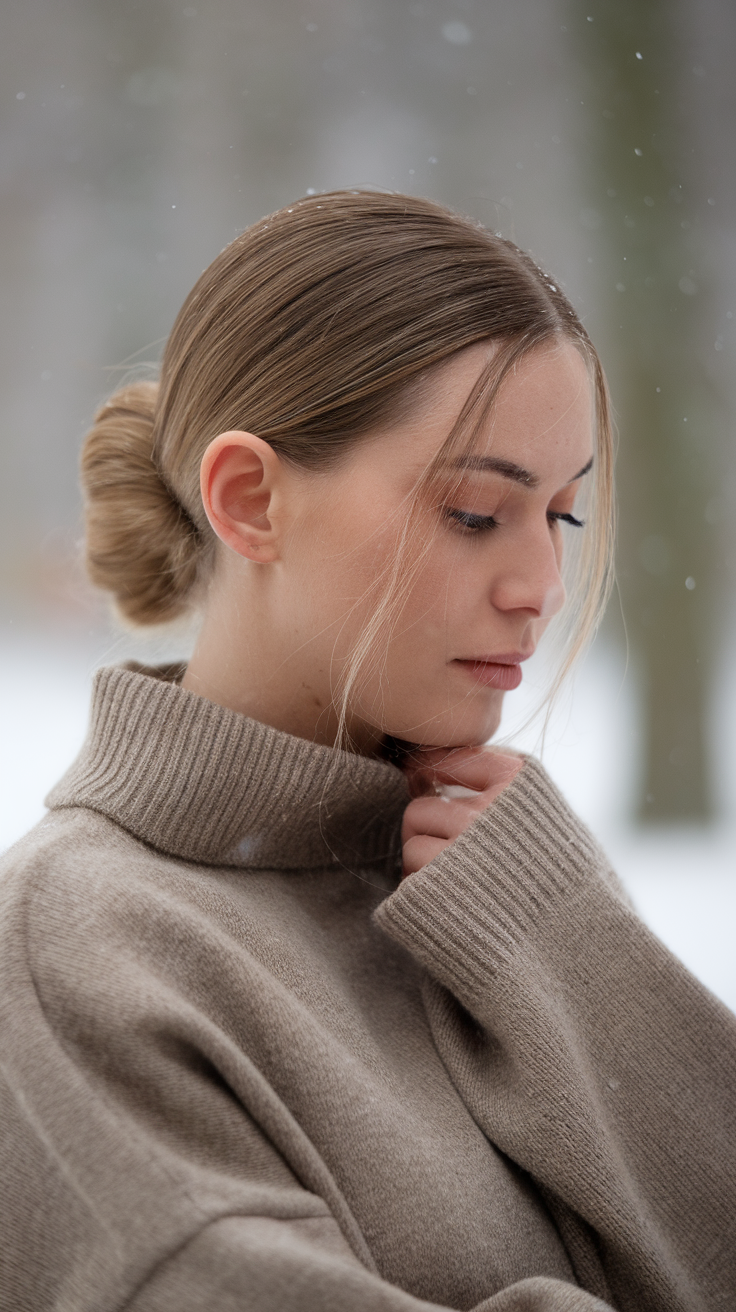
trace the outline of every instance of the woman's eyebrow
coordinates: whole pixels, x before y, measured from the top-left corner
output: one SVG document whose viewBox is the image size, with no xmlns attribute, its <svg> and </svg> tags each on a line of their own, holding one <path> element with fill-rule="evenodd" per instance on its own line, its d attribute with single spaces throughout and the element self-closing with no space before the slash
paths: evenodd
<svg viewBox="0 0 736 1312">
<path fill-rule="evenodd" d="M 571 483 L 576 481 L 588 473 L 593 468 L 594 458 L 592 455 L 591 457 L 584 467 L 569 481 Z"/>
<path fill-rule="evenodd" d="M 515 463 L 499 457 L 467 455 L 460 457 L 453 462 L 453 467 L 473 470 L 483 472 L 494 472 L 508 479 L 522 484 L 528 487 L 533 488 L 539 485 L 539 477 Z M 589 472 L 593 465 L 594 459 L 592 456 L 586 464 L 568 483 L 573 483 Z"/>
<path fill-rule="evenodd" d="M 495 472 L 506 478 L 523 484 L 529 487 L 536 487 L 540 479 L 534 474 L 513 462 L 497 457 L 468 455 L 460 457 L 453 462 L 453 467 L 485 472 Z"/>
</svg>

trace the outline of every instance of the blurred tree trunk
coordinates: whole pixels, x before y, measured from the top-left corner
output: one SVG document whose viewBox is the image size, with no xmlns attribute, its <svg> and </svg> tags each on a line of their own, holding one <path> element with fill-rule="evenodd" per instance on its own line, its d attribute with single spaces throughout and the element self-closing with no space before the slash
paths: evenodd
<svg viewBox="0 0 736 1312">
<path fill-rule="evenodd" d="M 705 290 L 697 262 L 697 208 L 691 199 L 685 165 L 691 155 L 680 95 L 686 67 L 677 7 L 668 0 L 572 0 L 571 18 L 582 63 L 582 92 L 596 208 L 583 213 L 591 228 L 600 224 L 612 360 L 608 361 L 620 433 L 619 490 L 621 505 L 619 556 L 620 590 L 632 659 L 641 680 L 644 758 L 637 818 L 645 822 L 706 821 L 713 813 L 708 725 L 708 694 L 714 659 L 715 556 L 708 514 L 709 484 L 715 476 L 716 398 L 696 349 Z"/>
</svg>

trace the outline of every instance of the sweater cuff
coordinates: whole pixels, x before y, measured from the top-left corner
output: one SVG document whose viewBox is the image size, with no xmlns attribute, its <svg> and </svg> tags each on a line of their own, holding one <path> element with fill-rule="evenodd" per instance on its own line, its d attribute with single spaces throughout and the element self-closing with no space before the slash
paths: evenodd
<svg viewBox="0 0 736 1312">
<path fill-rule="evenodd" d="M 507 968 L 522 947 L 562 929 L 568 939 L 575 919 L 570 906 L 590 880 L 605 882 L 607 863 L 597 844 L 536 760 L 529 758 L 509 787 L 447 848 L 415 874 L 408 876 L 374 913 L 375 920 L 386 933 L 407 948 L 442 983 L 476 997 L 487 985 L 489 977 Z"/>
</svg>

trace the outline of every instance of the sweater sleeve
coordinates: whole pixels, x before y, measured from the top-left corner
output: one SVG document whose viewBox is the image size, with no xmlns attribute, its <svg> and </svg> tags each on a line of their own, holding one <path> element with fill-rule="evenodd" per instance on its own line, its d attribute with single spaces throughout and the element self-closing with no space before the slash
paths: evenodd
<svg viewBox="0 0 736 1312">
<path fill-rule="evenodd" d="M 736 1020 L 647 929 L 628 905 L 593 838 L 572 812 L 538 763 L 530 760 L 508 789 L 445 851 L 402 884 L 375 912 L 379 925 L 427 968 L 426 1003 L 437 1047 L 464 1101 L 487 1136 L 537 1181 L 565 1234 L 582 1285 L 607 1290 L 620 1312 L 677 1312 L 733 1307 L 736 1293 Z M 603 1272 L 603 1280 L 586 1278 L 585 1267 Z"/>
</svg>

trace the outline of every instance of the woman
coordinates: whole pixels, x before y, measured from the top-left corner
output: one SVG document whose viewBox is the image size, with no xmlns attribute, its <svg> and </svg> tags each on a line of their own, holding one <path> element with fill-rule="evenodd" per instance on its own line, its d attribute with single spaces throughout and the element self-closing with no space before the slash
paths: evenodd
<svg viewBox="0 0 736 1312">
<path fill-rule="evenodd" d="M 582 325 L 560 290 L 511 244 L 424 200 L 347 191 L 304 200 L 253 227 L 217 257 L 184 304 L 166 349 L 159 386 L 131 384 L 101 408 L 83 451 L 89 571 L 133 623 L 160 623 L 193 606 L 202 621 L 187 669 L 112 668 L 97 674 L 90 734 L 78 760 L 49 797 L 50 815 L 5 858 L 2 928 L 6 1207 L 3 1308 L 167 1312 L 482 1309 L 486 1312 L 668 1312 L 732 1307 L 736 1289 L 733 1019 L 639 923 L 595 844 L 536 762 L 483 747 L 498 727 L 502 701 L 563 601 L 563 532 L 577 579 L 571 645 L 582 643 L 602 603 L 610 544 L 611 440 L 603 372 Z"/>
</svg>

